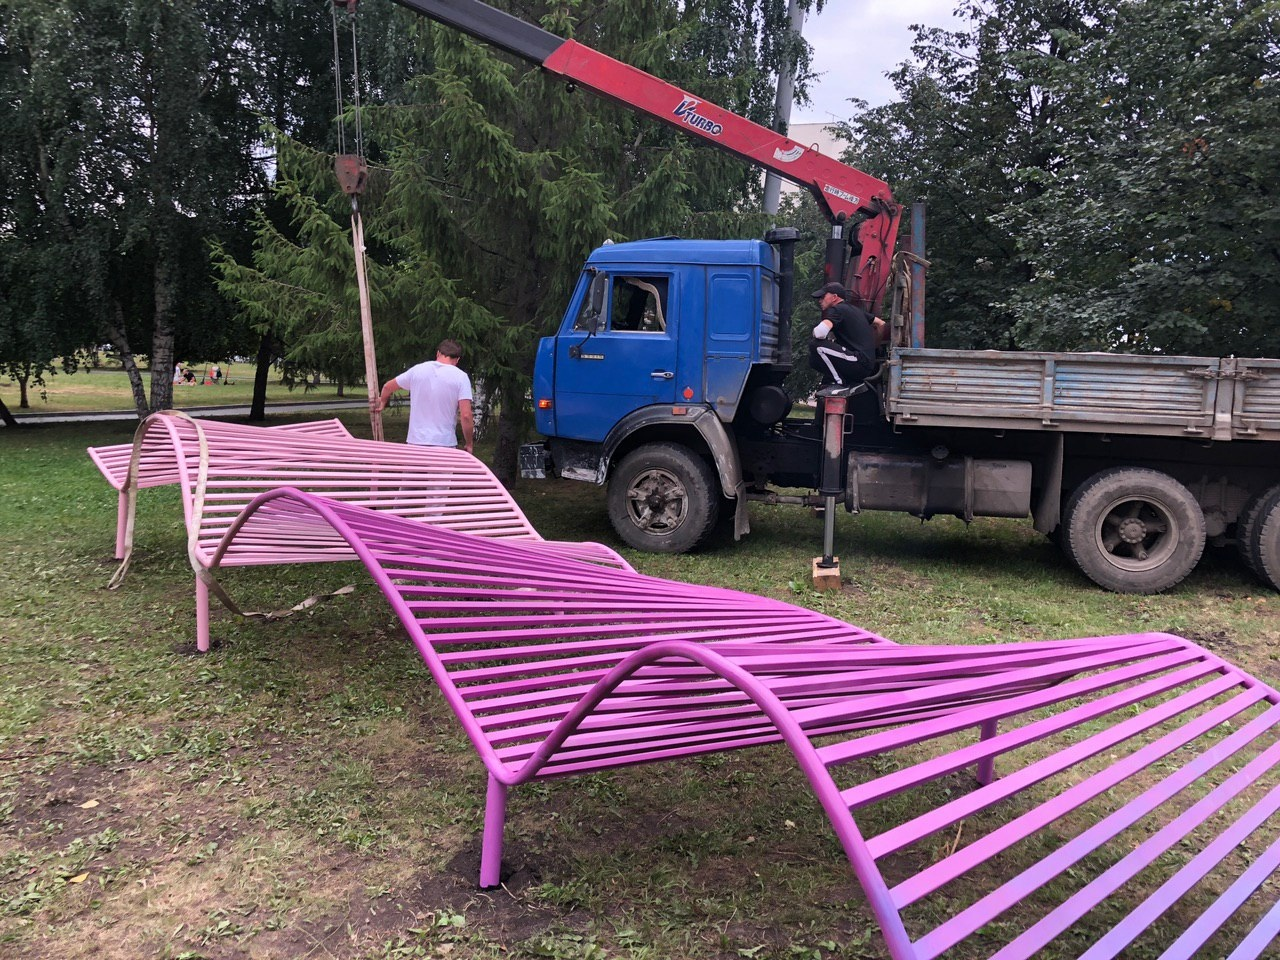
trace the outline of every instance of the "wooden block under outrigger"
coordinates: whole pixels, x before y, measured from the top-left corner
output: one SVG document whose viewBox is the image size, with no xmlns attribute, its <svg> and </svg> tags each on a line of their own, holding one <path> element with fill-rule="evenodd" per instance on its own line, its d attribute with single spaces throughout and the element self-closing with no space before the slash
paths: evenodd
<svg viewBox="0 0 1280 960">
<path fill-rule="evenodd" d="M 829 565 L 824 566 L 825 557 L 814 557 L 812 564 L 812 580 L 814 589 L 820 591 L 840 590 L 840 570 L 838 557 L 832 557 Z"/>
</svg>

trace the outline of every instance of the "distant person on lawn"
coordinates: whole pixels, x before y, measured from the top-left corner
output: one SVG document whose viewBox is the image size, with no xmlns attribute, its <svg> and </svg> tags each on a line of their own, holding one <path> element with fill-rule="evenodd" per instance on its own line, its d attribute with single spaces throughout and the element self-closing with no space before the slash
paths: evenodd
<svg viewBox="0 0 1280 960">
<path fill-rule="evenodd" d="M 457 426 L 461 424 L 463 447 L 468 453 L 473 453 L 474 437 L 473 395 L 470 379 L 458 366 L 462 353 L 460 345 L 454 340 L 445 339 L 438 346 L 435 360 L 418 364 L 386 383 L 374 403 L 375 411 L 384 410 L 395 392 L 402 389 L 408 390 L 410 395 L 410 415 L 407 439 L 408 444 L 457 447 Z"/>
</svg>

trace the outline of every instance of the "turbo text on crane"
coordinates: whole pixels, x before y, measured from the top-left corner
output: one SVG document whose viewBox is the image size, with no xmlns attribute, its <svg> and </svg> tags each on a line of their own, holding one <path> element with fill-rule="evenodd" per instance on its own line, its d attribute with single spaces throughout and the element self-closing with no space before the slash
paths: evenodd
<svg viewBox="0 0 1280 960">
<path fill-rule="evenodd" d="M 674 116 L 684 123 L 710 136 L 719 136 L 723 130 L 722 124 L 697 112 L 697 108 L 701 105 L 701 101 L 692 97 L 685 96 L 673 112 Z"/>
</svg>

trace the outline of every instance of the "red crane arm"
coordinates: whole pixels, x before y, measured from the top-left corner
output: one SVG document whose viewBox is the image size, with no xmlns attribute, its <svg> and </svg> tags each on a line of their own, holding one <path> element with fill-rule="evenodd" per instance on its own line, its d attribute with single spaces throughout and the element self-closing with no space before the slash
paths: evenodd
<svg viewBox="0 0 1280 960">
<path fill-rule="evenodd" d="M 896 240 L 901 209 L 893 200 L 888 184 L 787 137 L 686 92 L 650 74 L 570 39 L 564 41 L 540 63 L 545 70 L 574 82 L 607 99 L 690 132 L 743 159 L 809 189 L 835 230 L 839 253 L 828 254 L 825 278 L 844 282 L 857 302 L 874 313 L 883 296 Z M 843 222 L 857 214 L 866 215 L 857 235 L 857 258 L 845 274 Z"/>
<path fill-rule="evenodd" d="M 833 225 L 832 238 L 839 241 L 840 256 L 833 256 L 834 241 L 829 247 L 826 270 L 828 280 L 841 280 L 867 309 L 875 309 L 882 297 L 894 249 L 901 207 L 894 202 L 887 184 L 814 149 L 684 91 L 644 71 L 621 62 L 573 40 L 564 39 L 477 0 L 395 0 L 414 11 L 541 66 L 545 70 L 626 107 L 685 130 L 753 164 L 808 189 Z M 864 217 L 854 243 L 857 261 L 844 270 L 845 223 L 856 215 Z M 354 4 L 355 0 L 334 0 L 340 4 Z"/>
<path fill-rule="evenodd" d="M 831 221 L 861 212 L 873 215 L 881 213 L 881 204 L 893 203 L 887 184 L 791 139 L 693 95 L 646 72 L 619 61 L 573 40 L 566 40 L 540 64 L 545 70 L 574 82 L 603 97 L 692 133 L 735 155 L 811 190 Z"/>
</svg>

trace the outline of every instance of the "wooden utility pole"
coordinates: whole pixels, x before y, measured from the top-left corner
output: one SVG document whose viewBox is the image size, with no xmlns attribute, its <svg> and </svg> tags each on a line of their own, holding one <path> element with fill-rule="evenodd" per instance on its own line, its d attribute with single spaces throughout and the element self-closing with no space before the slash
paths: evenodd
<svg viewBox="0 0 1280 960">
<path fill-rule="evenodd" d="M 378 375 L 371 314 L 371 304 L 366 273 L 364 236 L 362 220 L 356 198 L 352 196 L 352 232 L 361 319 L 361 324 L 372 438 L 379 441 L 384 440 L 381 413 L 377 403 L 380 386 Z"/>
<path fill-rule="evenodd" d="M 368 179 L 368 167 L 363 155 L 357 41 L 354 16 L 356 0 L 333 0 L 332 12 L 334 44 L 334 73 L 340 148 L 342 152 L 335 159 L 335 174 L 344 193 L 350 197 L 352 216 L 352 242 L 355 264 L 372 438 L 379 441 L 384 439 L 381 414 L 378 403 L 380 387 L 378 376 L 372 324 L 371 304 L 366 267 L 364 233 L 358 198 L 363 194 Z M 351 26 L 352 84 L 354 99 L 355 139 L 356 154 L 346 153 L 341 57 L 337 15 L 337 8 L 347 9 Z"/>
<path fill-rule="evenodd" d="M 371 302 L 367 280 L 363 224 L 359 208 L 358 198 L 364 189 L 367 178 L 367 163 L 357 155 L 344 154 L 337 157 L 335 164 L 335 173 L 344 192 L 350 196 L 352 211 L 352 241 L 356 272 L 371 428 L 373 440 L 384 440 L 381 415 L 377 402 L 380 385 L 378 378 L 371 312 Z"/>
</svg>

